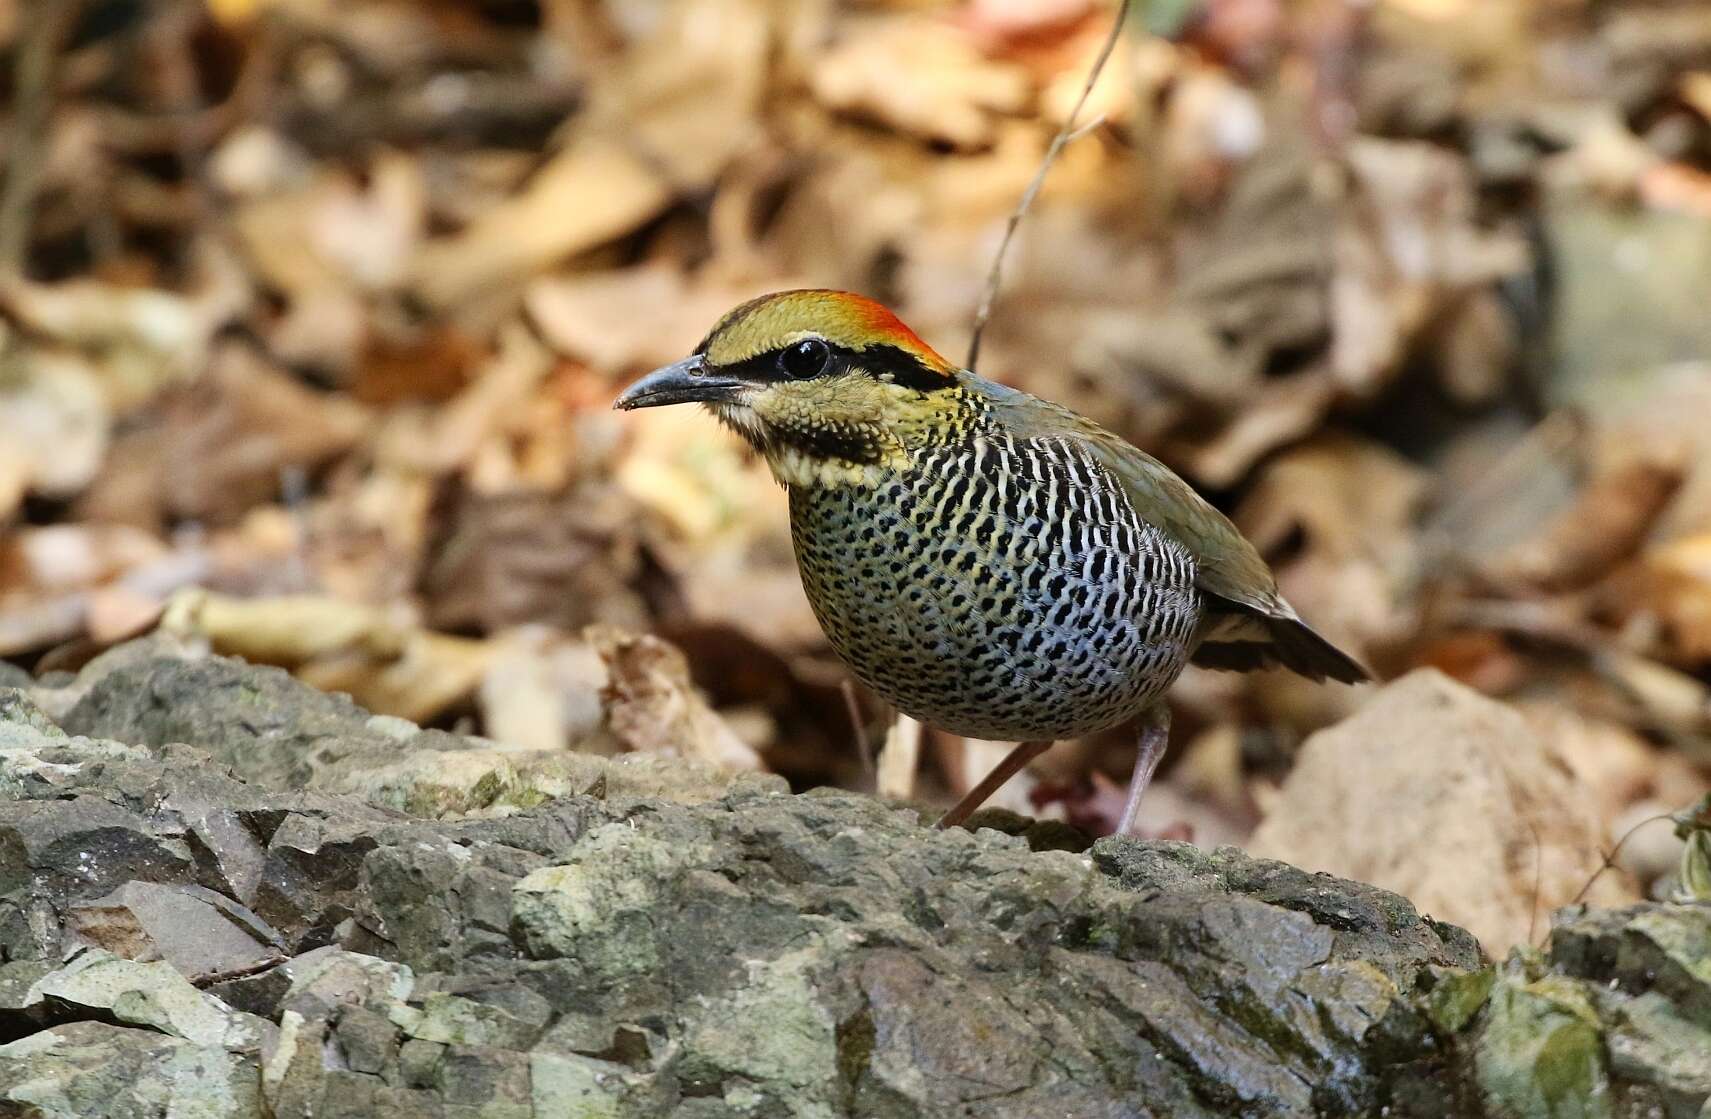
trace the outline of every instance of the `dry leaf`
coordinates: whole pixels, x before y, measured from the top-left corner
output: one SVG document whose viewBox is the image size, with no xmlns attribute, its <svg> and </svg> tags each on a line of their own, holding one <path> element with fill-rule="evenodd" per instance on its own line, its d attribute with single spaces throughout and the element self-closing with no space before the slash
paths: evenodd
<svg viewBox="0 0 1711 1119">
<path fill-rule="evenodd" d="M 344 691 L 370 710 L 419 722 L 430 721 L 452 706 L 464 703 L 475 693 L 493 655 L 486 643 L 430 633 L 411 624 L 395 610 L 380 609 L 330 597 L 309 595 L 243 600 L 196 589 L 179 593 L 168 603 L 160 629 L 177 637 L 203 640 L 216 652 L 293 669 L 305 682 L 327 691 Z"/>
<path fill-rule="evenodd" d="M 353 448 L 370 429 L 369 411 L 343 396 L 315 392 L 275 369 L 246 344 L 231 342 L 218 348 L 204 377 L 171 395 L 165 405 L 160 483 L 163 507 L 178 516 L 224 522 L 235 520 L 245 510 L 279 494 L 286 470 L 310 470 Z"/>
<path fill-rule="evenodd" d="M 613 754 L 619 745 L 604 734 L 605 712 L 604 697 L 610 685 L 611 674 L 596 648 L 584 640 L 563 638 L 542 627 L 531 627 L 506 634 L 495 640 L 495 654 L 480 685 L 479 700 L 486 735 L 507 748 L 550 750 L 574 749 L 584 753 Z"/>
<path fill-rule="evenodd" d="M 1501 583 L 1525 583 L 1547 591 L 1566 591 L 1588 586 L 1637 552 L 1681 485 L 1685 472 L 1676 461 L 1640 460 L 1616 466 L 1590 482 L 1571 505 L 1529 537 L 1481 565 L 1485 575 Z"/>
<path fill-rule="evenodd" d="M 1486 231 L 1479 223 L 1473 184 L 1465 162 L 1431 145 L 1360 138 L 1349 145 L 1350 193 L 1336 240 L 1337 269 L 1332 287 L 1332 364 L 1339 381 L 1352 390 L 1369 394 L 1396 372 L 1416 340 L 1439 312 L 1455 304 L 1468 292 L 1524 270 L 1529 260 L 1525 245 L 1515 237 Z"/>
<path fill-rule="evenodd" d="M 814 96 L 832 110 L 863 116 L 927 141 L 968 149 L 988 145 L 994 137 L 993 115 L 1020 111 L 1030 91 L 1026 73 L 1014 65 L 985 58 L 963 32 L 933 17 L 903 15 L 873 19 L 850 31 L 845 39 L 823 52 L 807 75 Z"/>
<path fill-rule="evenodd" d="M 500 437 L 528 410 L 541 384 L 552 371 L 551 355 L 524 325 L 512 321 L 499 331 L 496 353 L 477 373 L 470 385 L 445 405 L 435 410 L 394 410 L 375 438 L 375 454 L 383 463 L 402 471 L 440 475 L 467 466 L 485 443 Z"/>
<path fill-rule="evenodd" d="M 656 637 L 632 635 L 611 627 L 594 626 L 583 634 L 599 653 L 610 672 L 608 725 L 612 733 L 627 749 L 639 752 L 675 754 L 729 768 L 758 769 L 762 767 L 757 753 L 733 733 L 694 690 L 682 653 Z"/>
<path fill-rule="evenodd" d="M 428 302 L 441 307 L 457 303 L 498 286 L 520 283 L 557 262 L 630 231 L 662 211 L 672 197 L 671 185 L 637 153 L 616 140 L 590 136 L 579 140 L 548 162 L 514 197 L 494 207 L 462 232 L 427 241 L 411 265 L 411 285 Z"/>
<path fill-rule="evenodd" d="M 108 444 L 110 413 L 96 372 L 89 363 L 68 354 L 29 348 L 0 356 L 0 524 L 4 524 L 27 494 L 35 493 L 54 498 L 68 498 L 91 482 L 99 469 Z"/>
<path fill-rule="evenodd" d="M 560 261 L 631 231 L 663 211 L 677 193 L 705 189 L 750 135 L 752 115 L 761 93 L 770 31 L 764 6 L 743 0 L 674 4 L 652 35 L 627 56 L 565 149 L 547 162 L 513 197 L 492 207 L 462 231 L 427 243 L 412 266 L 413 286 L 429 303 L 444 308 L 499 286 L 519 284 Z"/>
<path fill-rule="evenodd" d="M 744 287 L 692 283 L 679 267 L 663 261 L 631 268 L 540 279 L 531 285 L 524 300 L 530 319 L 553 348 L 603 371 L 645 370 L 674 361 L 689 353 L 727 310 L 748 299 L 790 284 L 776 281 L 764 285 Z M 635 314 L 637 308 L 648 308 L 647 314 Z"/>
<path fill-rule="evenodd" d="M 1272 555 L 1289 600 L 1323 632 L 1348 638 L 1355 649 L 1394 644 L 1416 623 L 1411 587 L 1418 574 L 1418 519 L 1429 488 L 1423 472 L 1383 446 L 1348 437 L 1326 437 L 1284 454 L 1268 466 L 1237 510 L 1236 521 L 1264 555 Z"/>
<path fill-rule="evenodd" d="M 426 618 L 435 627 L 459 631 L 491 632 L 526 623 L 548 624 L 571 632 L 597 621 L 644 629 L 648 619 L 647 607 L 632 587 L 641 564 L 634 506 L 610 486 L 589 482 L 561 494 L 521 492 L 485 495 L 460 491 L 446 500 L 440 530 L 428 544 L 432 558 L 419 582 L 426 601 Z"/>
<path fill-rule="evenodd" d="M 1682 663 L 1711 663 L 1711 532 L 1683 539 L 1648 552 L 1643 561 L 1645 576 L 1642 604 L 1663 622 L 1672 652 Z"/>
</svg>

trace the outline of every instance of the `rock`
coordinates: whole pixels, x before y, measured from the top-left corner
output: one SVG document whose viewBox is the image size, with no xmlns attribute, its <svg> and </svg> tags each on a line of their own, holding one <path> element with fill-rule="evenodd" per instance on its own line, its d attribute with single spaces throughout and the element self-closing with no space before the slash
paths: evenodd
<svg viewBox="0 0 1711 1119">
<path fill-rule="evenodd" d="M 1551 938 L 1551 960 L 1570 976 L 1637 994 L 1657 991 L 1692 1017 L 1711 1028 L 1711 905 L 1646 903 L 1620 910 L 1568 909 L 1559 914 Z"/>
<path fill-rule="evenodd" d="M 177 1119 L 181 1117 L 242 1117 L 262 1114 L 256 1058 L 229 1053 L 217 1045 L 206 1045 L 142 1029 L 126 1028 L 93 1021 L 62 1024 L 0 1047 L 0 1113 L 24 1115 Z"/>
<path fill-rule="evenodd" d="M 1620 406 L 1644 397 L 1645 389 L 1636 375 L 1678 363 L 1702 360 L 1711 349 L 1711 328 L 1692 292 L 1711 282 L 1711 232 L 1704 223 L 1665 209 L 1619 207 L 1557 194 L 1545 210 L 1546 232 L 1550 241 L 1558 305 L 1552 317 L 1552 376 L 1547 388 L 1552 406 L 1583 407 L 1600 416 L 1606 406 Z M 1612 267 L 1621 271 L 1621 283 L 1611 283 Z"/>
<path fill-rule="evenodd" d="M 97 1010 L 124 1024 L 143 1026 L 204 1046 L 215 1046 L 234 1051 L 256 1051 L 271 1031 L 267 1023 L 235 1011 L 193 987 L 167 963 L 138 963 L 96 948 L 77 956 L 63 967 L 40 976 L 24 994 L 25 1009 L 40 1001 L 79 1017 Z"/>
<path fill-rule="evenodd" d="M 1581 1115 L 1700 1117 L 1711 1002 L 1711 907 L 1681 904 L 1564 912 L 1545 955 L 1525 952 L 1483 969 L 1476 941 L 1385 890 L 1226 850 L 1111 838 L 1081 847 L 1015 818 L 1003 830 L 931 831 L 913 814 L 839 792 L 790 797 L 774 779 L 740 778 L 708 790 L 666 762 L 538 758 L 313 700 L 294 723 L 300 688 L 247 667 L 117 653 L 83 684 L 84 730 L 138 736 L 139 743 L 71 736 L 17 691 L 0 692 L 0 1099 L 28 1114 L 470 1117 L 1025 1117 L 1390 1115 L 1397 1118 Z M 1452 756 L 1482 758 L 1468 741 L 1514 730 L 1501 707 L 1414 679 Z M 209 729 L 121 694 L 119 679 L 174 706 L 194 678 L 219 687 Z M 242 781 L 215 758 L 276 749 L 268 781 L 301 764 L 309 789 Z M 333 778 L 435 818 L 413 816 L 314 787 Z M 253 689 L 263 709 L 247 731 L 240 710 Z"/>
<path fill-rule="evenodd" d="M 367 758 L 339 759 L 318 772 L 311 783 L 321 790 L 358 796 L 379 805 L 430 818 L 509 814 L 567 795 L 589 795 L 616 803 L 664 797 L 684 803 L 706 803 L 730 791 L 785 792 L 789 788 L 782 776 L 721 768 L 705 762 L 650 754 L 625 754 L 609 757 L 562 751 L 518 751 L 491 746 L 450 752 L 411 751 L 377 766 Z"/>
<path fill-rule="evenodd" d="M 1611 1073 L 1619 1081 L 1631 1084 L 1630 1094 L 1659 1098 L 1667 1115 L 1697 1118 L 1711 1099 L 1711 1032 L 1702 1021 L 1694 1021 L 1659 993 L 1647 992 L 1621 1005 L 1607 1034 Z"/>
<path fill-rule="evenodd" d="M 1548 977 L 1533 979 L 1511 967 L 1489 996 L 1475 1050 L 1476 1075 L 1481 1094 L 1503 1114 L 1548 1116 L 1564 1101 L 1575 1100 L 1583 1115 L 1610 1115 L 1611 1086 L 1595 1007 L 1580 987 Z"/>
<path fill-rule="evenodd" d="M 84 942 L 132 960 L 165 960 L 187 979 L 200 984 L 252 973 L 284 960 L 283 944 L 278 934 L 245 908 L 212 890 L 197 886 L 171 886 L 132 880 L 104 898 L 71 907 L 68 917 L 68 931 Z"/>
<path fill-rule="evenodd" d="M 609 758 L 557 750 L 518 751 L 483 739 L 423 729 L 401 718 L 371 715 L 344 696 L 327 695 L 302 684 L 282 670 L 223 657 L 191 658 L 158 643 L 137 643 L 160 652 L 152 656 L 112 653 L 90 665 L 72 691 L 80 696 L 60 720 L 72 733 L 155 747 L 177 742 L 191 743 L 246 782 L 276 790 L 308 788 L 362 797 L 378 805 L 432 818 L 510 814 L 573 793 L 620 800 L 665 797 L 693 803 L 713 799 L 730 789 L 785 790 L 785 781 L 777 776 L 719 768 L 704 761 L 632 753 Z M 668 708 L 666 693 L 637 686 L 643 694 L 613 708 L 621 731 L 640 738 L 641 711 Z M 698 707 L 681 717 L 718 720 Z M 662 713 L 654 730 L 676 726 Z"/>
<path fill-rule="evenodd" d="M 275 929 L 290 952 L 326 942 L 335 926 L 354 912 L 351 895 L 362 853 L 375 846 L 374 834 L 404 818 L 357 802 L 307 793 L 277 793 L 244 784 L 210 763 L 205 753 L 174 746 L 157 752 L 118 743 L 44 734 L 25 724 L 0 722 L 0 769 L 0 851 L 0 940 L 11 958 L 56 958 L 79 943 L 65 938 L 75 907 L 95 905 L 130 882 L 213 891 L 228 901 L 209 903 L 241 925 L 255 919 L 255 930 Z"/>
<path fill-rule="evenodd" d="M 565 1015 L 541 1044 L 606 1061 L 625 1022 L 684 1022 L 645 1034 L 649 1059 L 612 1081 L 624 1099 L 694 1095 L 788 1115 L 853 1114 L 1107 1114 L 1140 1092 L 1195 1115 L 1243 1107 L 1257 1114 L 1311 1114 L 1320 1099 L 1357 1107 L 1376 1098 L 1373 1025 L 1404 1001 L 1423 965 L 1472 966 L 1478 953 L 1466 934 L 1428 924 L 1394 895 L 1252 862 L 1233 850 L 1210 857 L 1186 845 L 1106 842 L 1089 858 L 1064 852 L 1035 853 L 1008 835 L 922 830 L 911 817 L 853 797 L 751 798 L 600 826 L 514 887 L 514 928 L 520 946 L 552 976 Z"/>
<path fill-rule="evenodd" d="M 1381 689 L 1355 716 L 1308 739 L 1274 806 L 1249 843 L 1252 853 L 1374 884 L 1404 895 L 1427 914 L 1470 929 L 1494 957 L 1527 940 L 1553 909 L 1570 901 L 1596 876 L 1590 898 L 1608 905 L 1634 899 L 1633 889 L 1616 874 L 1598 875 L 1603 830 L 1585 790 L 1515 711 L 1429 670 L 1419 670 Z"/>
<path fill-rule="evenodd" d="M 1598 1008 L 1610 1073 L 1618 1099 L 1632 1104 L 1616 1114 L 1661 1114 L 1673 1119 L 1699 1119 L 1711 1105 L 1711 905 L 1647 903 L 1619 911 L 1571 909 L 1559 912 L 1552 934 L 1549 957 L 1553 970 L 1578 982 Z"/>
<path fill-rule="evenodd" d="M 447 838 L 376 848 L 362 860 L 360 889 L 367 902 L 365 913 L 376 934 L 391 944 L 393 951 L 422 970 L 453 970 L 482 965 L 485 961 L 514 959 L 518 953 L 511 936 L 513 884 L 545 862 L 545 855 L 497 842 L 460 843 L 457 839 Z M 529 838 L 512 835 L 512 839 L 527 843 Z"/>
<path fill-rule="evenodd" d="M 17 666 L 5 661 L 0 661 L 0 688 L 12 688 L 25 689 L 33 686 L 35 682 L 30 674 Z"/>
<path fill-rule="evenodd" d="M 1704 906 L 1650 903 L 1622 911 L 1563 910 L 1546 954 L 1519 950 L 1501 965 L 1448 981 L 1465 993 L 1453 1014 L 1433 1016 L 1448 1065 L 1477 1084 L 1481 1114 L 1543 1119 L 1560 1115 L 1697 1119 L 1711 1106 L 1711 949 L 1711 915 Z M 1428 1110 L 1395 1114 L 1437 1114 Z"/>
<path fill-rule="evenodd" d="M 68 737 L 34 701 L 27 690 L 0 686 L 0 749 L 26 749 L 39 743 L 43 737 L 62 739 Z"/>
<path fill-rule="evenodd" d="M 309 689 L 281 669 L 253 666 L 230 658 L 158 656 L 98 669 L 81 698 L 60 722 L 71 733 L 150 746 L 179 742 L 198 746 L 245 780 L 276 790 L 307 786 L 319 761 L 367 755 L 379 763 L 397 758 L 401 736 L 347 698 Z M 448 749 L 463 745 L 455 736 L 431 736 L 408 724 L 408 739 L 416 749 L 440 739 Z"/>
<path fill-rule="evenodd" d="M 8 1042 L 39 1030 L 46 1023 L 48 1016 L 40 1000 L 32 995 L 36 982 L 54 970 L 54 965 L 42 960 L 15 960 L 0 964 L 0 1042 Z"/>
<path fill-rule="evenodd" d="M 63 911 L 73 902 L 109 893 L 132 879 L 191 882 L 194 866 L 182 843 L 156 836 L 144 818 L 93 795 L 72 795 L 63 800 L 43 801 L 0 800 L 0 934 L 10 958 L 45 958 L 57 955 Z M 52 755 L 27 762 L 27 766 L 76 766 L 83 763 L 56 761 Z M 20 770 L 6 766 L 13 780 Z"/>
</svg>

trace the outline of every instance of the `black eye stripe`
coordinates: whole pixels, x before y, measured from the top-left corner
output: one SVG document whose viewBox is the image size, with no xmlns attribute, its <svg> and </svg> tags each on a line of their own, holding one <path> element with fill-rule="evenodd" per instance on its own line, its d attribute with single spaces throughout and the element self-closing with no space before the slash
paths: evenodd
<svg viewBox="0 0 1711 1119">
<path fill-rule="evenodd" d="M 872 375 L 890 374 L 893 383 L 921 391 L 932 391 L 947 387 L 953 383 L 952 378 L 924 363 L 912 353 L 900 347 L 882 344 L 869 346 L 859 353 L 859 364 Z"/>
<path fill-rule="evenodd" d="M 920 391 L 931 391 L 947 387 L 953 383 L 951 378 L 926 364 L 906 350 L 892 345 L 878 344 L 859 350 L 827 343 L 830 356 L 824 365 L 823 373 L 838 373 L 853 367 L 877 378 L 888 375 L 893 383 Z M 797 379 L 785 372 L 781 359 L 792 346 L 786 346 L 759 353 L 741 361 L 716 367 L 719 373 L 753 383 L 772 383 Z"/>
</svg>

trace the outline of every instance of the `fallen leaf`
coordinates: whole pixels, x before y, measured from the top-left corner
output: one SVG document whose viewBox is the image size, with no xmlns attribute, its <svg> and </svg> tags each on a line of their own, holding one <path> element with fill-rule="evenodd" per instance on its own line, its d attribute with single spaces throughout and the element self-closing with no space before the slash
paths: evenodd
<svg viewBox="0 0 1711 1119">
<path fill-rule="evenodd" d="M 806 76 L 815 97 L 830 109 L 867 118 L 924 140 L 963 149 L 985 146 L 994 139 L 994 115 L 1020 111 L 1030 91 L 1026 73 L 1016 66 L 984 57 L 963 31 L 930 16 L 902 15 L 870 19 L 850 30 L 844 40 L 825 51 Z"/>
<path fill-rule="evenodd" d="M 1346 148 L 1350 180 L 1335 245 L 1337 266 L 1330 293 L 1332 325 L 1331 363 L 1338 380 L 1351 391 L 1370 394 L 1389 379 L 1439 313 L 1456 305 L 1467 293 L 1523 271 L 1529 259 L 1526 247 L 1516 236 L 1486 230 L 1479 220 L 1477 199 L 1466 163 L 1431 144 L 1361 137 Z"/>
<path fill-rule="evenodd" d="M 611 677 L 607 692 L 609 729 L 628 751 L 673 754 L 738 769 L 761 769 L 760 757 L 725 725 L 693 688 L 683 654 L 656 637 L 626 633 L 613 627 L 593 626 L 583 634 L 601 656 Z"/>
<path fill-rule="evenodd" d="M 1570 505 L 1532 535 L 1481 564 L 1484 574 L 1501 584 L 1527 584 L 1546 591 L 1562 592 L 1588 586 L 1637 553 L 1683 482 L 1684 472 L 1678 461 L 1643 459 L 1618 465 L 1592 480 Z"/>
<path fill-rule="evenodd" d="M 611 684 L 611 673 L 596 647 L 585 640 L 568 638 L 543 627 L 527 627 L 504 634 L 495 641 L 495 654 L 480 685 L 478 698 L 485 734 L 507 748 L 550 750 L 574 749 L 582 753 L 615 754 L 621 746 L 605 732 L 605 696 Z"/>
<path fill-rule="evenodd" d="M 590 136 L 571 144 L 537 172 L 516 196 L 494 207 L 462 232 L 428 240 L 411 264 L 411 286 L 433 305 L 446 307 L 501 285 L 519 283 L 565 258 L 630 231 L 662 211 L 673 195 L 671 185 L 637 153 L 615 140 Z"/>
<path fill-rule="evenodd" d="M 1643 559 L 1644 576 L 1635 605 L 1653 612 L 1665 626 L 1668 643 L 1676 657 L 1688 664 L 1711 663 L 1711 532 L 1683 539 L 1649 551 Z"/>
<path fill-rule="evenodd" d="M 475 693 L 494 654 L 484 642 L 446 636 L 420 629 L 396 610 L 372 607 L 326 596 L 304 595 L 245 600 L 194 589 L 178 593 L 167 605 L 159 627 L 176 638 L 203 640 L 216 652 L 289 668 L 307 683 L 326 691 L 344 691 L 369 710 L 428 723 L 451 707 L 468 701 Z"/>
<path fill-rule="evenodd" d="M 429 623 L 444 630 L 491 632 L 526 623 L 548 624 L 571 633 L 596 620 L 641 629 L 648 623 L 647 606 L 633 588 L 641 563 L 634 506 L 612 487 L 590 481 L 560 493 L 511 492 L 487 495 L 458 490 L 443 500 L 438 531 L 428 543 L 430 561 L 419 580 Z"/>
<path fill-rule="evenodd" d="M 95 368 L 76 356 L 31 347 L 0 356 L 0 524 L 7 520 L 28 493 L 61 499 L 72 497 L 95 478 L 108 445 L 111 414 Z"/>
<path fill-rule="evenodd" d="M 461 231 L 428 241 L 411 266 L 412 287 L 432 305 L 445 308 L 497 287 L 520 284 L 562 260 L 628 233 L 659 214 L 681 192 L 705 189 L 749 137 L 763 84 L 770 29 L 766 7 L 743 0 L 673 4 L 650 35 L 625 57 L 562 151 L 552 157 L 514 196 L 490 208 Z"/>
<path fill-rule="evenodd" d="M 158 464 L 163 508 L 176 516 L 228 523 L 246 510 L 279 494 L 286 470 L 310 471 L 354 447 L 370 430 L 370 412 L 346 397 L 313 391 L 276 369 L 247 344 L 232 341 L 218 347 L 204 376 L 175 392 L 163 403 L 163 453 Z"/>
</svg>

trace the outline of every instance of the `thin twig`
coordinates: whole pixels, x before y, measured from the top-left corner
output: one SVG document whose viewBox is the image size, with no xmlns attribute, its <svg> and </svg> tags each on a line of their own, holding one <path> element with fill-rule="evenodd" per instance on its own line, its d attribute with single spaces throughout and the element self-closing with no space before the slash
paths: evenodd
<svg viewBox="0 0 1711 1119">
<path fill-rule="evenodd" d="M 1533 839 L 1534 868 L 1529 917 L 1529 928 L 1527 938 L 1528 943 L 1534 942 L 1538 912 L 1542 888 L 1542 841 L 1537 828 L 1531 819 L 1524 819 Z"/>
<path fill-rule="evenodd" d="M 1616 866 L 1616 860 L 1626 843 L 1642 828 L 1655 822 L 1673 820 L 1671 813 L 1661 813 L 1639 820 L 1623 834 L 1608 854 L 1605 855 L 1600 866 L 1586 882 L 1567 905 L 1578 905 L 1585 897 L 1599 877 Z"/>
<path fill-rule="evenodd" d="M 841 681 L 841 691 L 852 728 L 855 743 L 864 774 L 870 776 L 874 775 L 874 760 L 871 746 L 857 694 L 853 685 L 847 677 Z"/>
<path fill-rule="evenodd" d="M 60 49 L 78 20 L 82 0 L 61 0 L 56 4 L 25 6 L 27 24 L 16 61 L 14 92 L 13 141 L 7 155 L 5 180 L 0 192 L 0 276 L 15 277 L 22 274 L 30 243 L 30 233 L 41 168 L 44 139 L 54 98 L 53 76 Z"/>
<path fill-rule="evenodd" d="M 1092 133 L 1105 124 L 1108 118 L 1104 114 L 1100 115 L 1077 127 L 1065 137 L 1065 147 Z"/>
<path fill-rule="evenodd" d="M 1076 102 L 1049 146 L 1038 169 L 1008 221 L 1003 237 L 990 265 L 973 326 L 966 365 L 971 371 L 976 367 L 982 338 L 1000 286 L 1004 259 L 1019 225 L 1037 196 L 1049 171 L 1065 146 L 1102 123 L 1098 120 L 1085 127 L 1078 127 L 1076 122 L 1117 43 L 1127 22 L 1131 0 L 1121 0 L 1111 30 L 1094 62 Z"/>
</svg>

